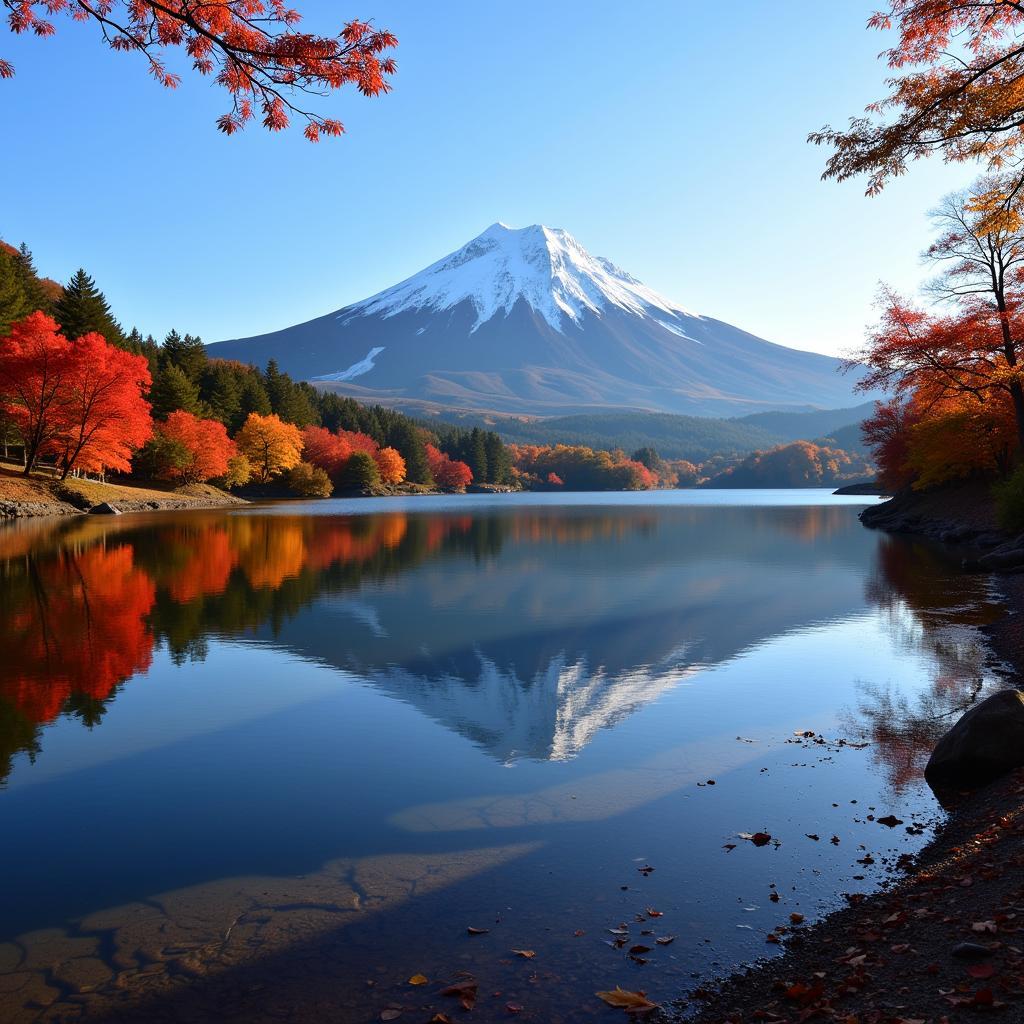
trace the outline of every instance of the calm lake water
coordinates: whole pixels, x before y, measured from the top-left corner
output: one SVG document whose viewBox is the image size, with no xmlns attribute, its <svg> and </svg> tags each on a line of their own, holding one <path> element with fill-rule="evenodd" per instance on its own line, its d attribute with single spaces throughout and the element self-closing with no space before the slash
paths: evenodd
<svg viewBox="0 0 1024 1024">
<path fill-rule="evenodd" d="M 0 530 L 0 1020 L 380 1020 L 427 1021 L 434 1012 L 462 1013 L 444 985 L 477 980 L 475 1019 L 548 1022 L 620 1018 L 592 994 L 618 985 L 668 999 L 731 966 L 779 951 L 765 936 L 796 913 L 809 920 L 882 883 L 903 855 L 919 849 L 942 814 L 920 778 L 930 744 L 975 694 L 997 684 L 972 627 L 999 613 L 984 577 L 964 576 L 933 547 L 864 530 L 856 516 L 866 502 L 817 491 L 644 493 L 293 502 L 249 509 L 32 522 Z M 873 820 L 893 813 L 902 823 L 891 829 Z"/>
</svg>

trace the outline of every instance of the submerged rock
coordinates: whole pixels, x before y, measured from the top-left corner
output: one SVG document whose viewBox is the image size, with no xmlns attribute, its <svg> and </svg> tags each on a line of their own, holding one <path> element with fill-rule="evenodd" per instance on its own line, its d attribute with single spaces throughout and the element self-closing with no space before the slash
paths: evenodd
<svg viewBox="0 0 1024 1024">
<path fill-rule="evenodd" d="M 117 515 L 122 514 L 121 510 L 112 505 L 108 502 L 104 502 L 94 506 L 89 510 L 90 514 L 106 514 Z"/>
<path fill-rule="evenodd" d="M 964 714 L 937 744 L 925 769 L 926 780 L 934 790 L 969 789 L 986 784 L 1016 768 L 1024 766 L 1024 691 L 1010 688 L 996 693 Z"/>
</svg>

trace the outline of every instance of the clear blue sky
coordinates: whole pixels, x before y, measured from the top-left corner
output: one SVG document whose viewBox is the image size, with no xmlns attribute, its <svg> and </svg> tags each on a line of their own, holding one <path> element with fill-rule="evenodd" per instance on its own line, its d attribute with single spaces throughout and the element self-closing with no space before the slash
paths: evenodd
<svg viewBox="0 0 1024 1024">
<path fill-rule="evenodd" d="M 40 271 L 63 280 L 83 264 L 103 288 L 123 323 L 160 336 L 173 326 L 211 341 L 259 333 L 310 319 L 384 288 L 463 244 L 497 219 L 516 226 L 539 222 L 569 230 L 592 252 L 607 257 L 675 301 L 783 344 L 829 352 L 844 351 L 861 339 L 879 279 L 911 291 L 924 274 L 918 255 L 931 234 L 926 211 L 945 193 L 971 180 L 971 169 L 921 161 L 879 199 L 864 199 L 862 185 L 819 182 L 825 152 L 805 144 L 806 132 L 858 112 L 882 91 L 884 36 L 863 28 L 874 0 L 701 3 L 691 0 L 489 0 L 300 0 L 309 29 L 332 30 L 348 17 L 370 17 L 399 36 L 399 70 L 392 95 L 367 101 L 352 91 L 331 96 L 317 108 L 345 121 L 349 135 L 313 147 L 295 130 L 273 137 L 256 125 L 229 139 L 216 133 L 214 119 L 228 106 L 222 90 L 188 73 L 177 92 L 152 83 L 137 56 L 107 52 L 94 25 L 58 18 L 58 36 L 47 40 L 0 34 L 0 53 L 16 64 L 17 78 L 0 84 L 0 113 L 8 146 L 0 166 L 0 237 L 32 247 Z"/>
</svg>

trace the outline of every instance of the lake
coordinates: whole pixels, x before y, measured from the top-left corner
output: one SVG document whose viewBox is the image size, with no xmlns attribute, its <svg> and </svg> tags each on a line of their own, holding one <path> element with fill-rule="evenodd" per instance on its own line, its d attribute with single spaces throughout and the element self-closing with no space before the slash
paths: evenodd
<svg viewBox="0 0 1024 1024">
<path fill-rule="evenodd" d="M 666 1000 L 739 963 L 774 954 L 800 925 L 879 885 L 926 841 L 943 814 L 921 779 L 930 745 L 977 693 L 999 685 L 974 629 L 1000 614 L 989 584 L 928 544 L 868 532 L 856 517 L 869 498 L 837 498 L 824 491 L 677 491 L 590 495 L 514 495 L 283 503 L 237 510 L 30 521 L 0 529 L 0 874 L 0 1019 L 426 1021 L 476 998 L 472 1019 L 549 1022 L 620 1018 L 593 996 L 618 984 Z"/>
</svg>

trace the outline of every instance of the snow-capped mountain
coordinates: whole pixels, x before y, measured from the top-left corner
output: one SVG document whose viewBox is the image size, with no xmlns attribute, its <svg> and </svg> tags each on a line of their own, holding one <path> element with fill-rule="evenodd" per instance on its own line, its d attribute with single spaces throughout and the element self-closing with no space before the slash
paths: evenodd
<svg viewBox="0 0 1024 1024">
<path fill-rule="evenodd" d="M 854 378 L 841 376 L 837 359 L 772 344 L 726 323 L 696 314 L 658 294 L 604 258 L 592 256 L 567 232 L 538 225 L 516 229 L 497 222 L 463 247 L 402 282 L 364 300 L 307 323 L 257 337 L 217 343 L 210 355 L 261 364 L 272 358 L 292 375 L 361 399 L 398 405 L 542 415 L 605 409 L 636 409 L 704 415 L 726 415 L 785 408 L 834 408 L 852 405 Z"/>
</svg>

